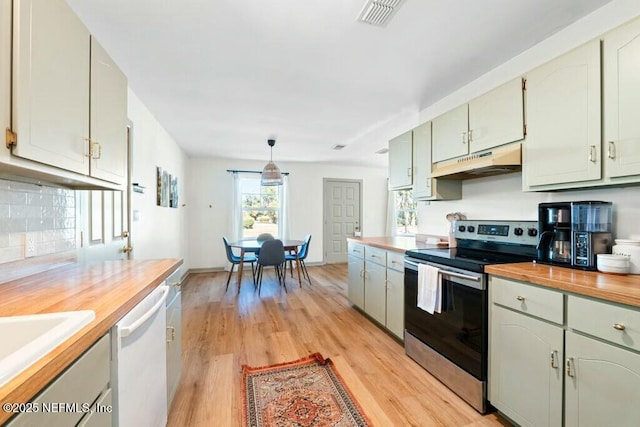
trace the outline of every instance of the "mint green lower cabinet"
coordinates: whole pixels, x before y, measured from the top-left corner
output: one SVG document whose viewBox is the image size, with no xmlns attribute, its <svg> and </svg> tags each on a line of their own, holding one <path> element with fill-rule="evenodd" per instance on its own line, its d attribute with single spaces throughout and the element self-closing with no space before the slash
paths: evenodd
<svg viewBox="0 0 640 427">
<path fill-rule="evenodd" d="M 364 258 L 349 254 L 348 259 L 348 288 L 347 292 L 349 301 L 358 308 L 364 309 L 365 300 L 364 299 Z"/>
<path fill-rule="evenodd" d="M 489 399 L 496 408 L 512 420 L 523 426 L 562 426 L 563 360 L 563 328 L 493 304 L 490 336 L 490 356 Z"/>
<path fill-rule="evenodd" d="M 386 310 L 387 314 L 386 321 L 386 325 L 387 329 L 400 339 L 404 339 L 404 272 L 400 272 L 392 269 L 387 269 L 387 282 L 386 305 Z"/>
<path fill-rule="evenodd" d="M 386 266 L 381 265 L 373 262 L 365 261 L 365 299 L 364 308 L 366 313 L 383 326 L 386 322 Z"/>
<path fill-rule="evenodd" d="M 620 427 L 640 425 L 640 354 L 604 342 L 567 331 L 566 336 L 565 397 L 566 427 L 613 426 Z"/>
</svg>

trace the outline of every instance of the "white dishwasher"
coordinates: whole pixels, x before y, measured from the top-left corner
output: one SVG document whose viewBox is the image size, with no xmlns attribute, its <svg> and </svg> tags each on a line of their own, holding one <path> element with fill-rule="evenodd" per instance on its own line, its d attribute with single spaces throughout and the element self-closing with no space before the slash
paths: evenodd
<svg viewBox="0 0 640 427">
<path fill-rule="evenodd" d="M 128 313 L 112 328 L 112 367 L 111 371 L 114 394 L 114 425 L 122 427 L 155 427 L 167 425 L 166 336 L 166 314 L 165 303 L 169 288 L 163 285 L 158 287 Z"/>
</svg>

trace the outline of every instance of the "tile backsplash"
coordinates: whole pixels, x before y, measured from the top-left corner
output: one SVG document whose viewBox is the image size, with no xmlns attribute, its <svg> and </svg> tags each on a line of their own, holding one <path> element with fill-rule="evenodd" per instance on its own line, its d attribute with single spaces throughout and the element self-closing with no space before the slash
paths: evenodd
<svg viewBox="0 0 640 427">
<path fill-rule="evenodd" d="M 0 263 L 3 263 L 70 250 L 76 248 L 76 191 L 5 180 L 0 180 Z"/>
</svg>

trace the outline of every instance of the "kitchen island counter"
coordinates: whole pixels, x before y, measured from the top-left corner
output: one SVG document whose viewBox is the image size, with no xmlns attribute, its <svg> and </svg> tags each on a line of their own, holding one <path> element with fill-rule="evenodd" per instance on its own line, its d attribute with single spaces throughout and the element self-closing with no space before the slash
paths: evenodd
<svg viewBox="0 0 640 427">
<path fill-rule="evenodd" d="M 0 317 L 80 310 L 94 310 L 95 319 L 54 349 L 0 388 L 0 403 L 23 403 L 29 401 L 96 341 L 110 330 L 121 318 L 141 301 L 183 263 L 181 259 L 161 259 L 159 260 L 138 260 L 77 263 L 67 265 L 48 271 L 0 284 Z M 0 425 L 14 414 L 0 410 Z"/>
<path fill-rule="evenodd" d="M 490 274 L 535 284 L 555 289 L 636 307 L 640 307 L 640 275 L 623 275 L 603 273 L 595 271 L 586 271 L 531 262 L 491 265 L 486 267 L 485 271 Z"/>
</svg>

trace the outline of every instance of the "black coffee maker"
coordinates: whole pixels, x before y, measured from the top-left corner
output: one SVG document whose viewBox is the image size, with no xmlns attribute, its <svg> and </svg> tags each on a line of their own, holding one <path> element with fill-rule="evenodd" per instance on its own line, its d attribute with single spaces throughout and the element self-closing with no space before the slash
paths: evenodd
<svg viewBox="0 0 640 427">
<path fill-rule="evenodd" d="M 538 219 L 539 225 L 538 260 L 549 262 L 556 264 L 565 264 L 570 265 L 572 257 L 571 228 L 571 203 L 559 202 L 557 203 L 541 203 L 539 206 Z"/>
<path fill-rule="evenodd" d="M 596 270 L 597 254 L 611 252 L 612 230 L 612 203 L 600 201 L 579 201 L 572 202 L 540 203 L 538 210 L 538 223 L 539 239 L 537 248 L 538 252 L 537 257 L 539 262 L 589 270 Z"/>
</svg>

